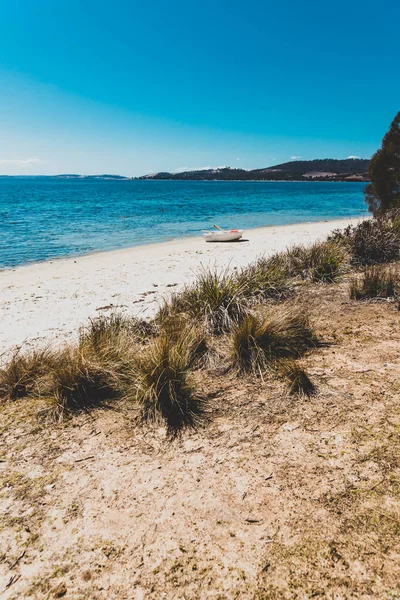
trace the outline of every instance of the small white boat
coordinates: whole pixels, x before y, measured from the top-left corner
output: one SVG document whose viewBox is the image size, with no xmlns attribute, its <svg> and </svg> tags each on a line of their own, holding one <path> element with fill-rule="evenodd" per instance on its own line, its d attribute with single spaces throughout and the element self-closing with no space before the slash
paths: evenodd
<svg viewBox="0 0 400 600">
<path fill-rule="evenodd" d="M 216 231 L 204 231 L 203 236 L 206 242 L 220 242 L 237 241 L 243 236 L 244 230 L 239 230 L 235 229 L 229 230 L 223 230 L 218 227 Z"/>
</svg>

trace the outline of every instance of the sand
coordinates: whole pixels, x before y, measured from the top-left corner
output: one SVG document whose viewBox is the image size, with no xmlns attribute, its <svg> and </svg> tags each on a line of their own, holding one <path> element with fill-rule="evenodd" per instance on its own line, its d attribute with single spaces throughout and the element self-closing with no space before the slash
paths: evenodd
<svg viewBox="0 0 400 600">
<path fill-rule="evenodd" d="M 309 243 L 327 236 L 332 230 L 359 221 L 347 219 L 276 227 L 265 227 L 246 231 L 243 242 L 233 243 L 206 243 L 201 237 L 179 239 L 161 243 L 93 254 L 75 258 L 61 259 L 0 271 L 0 356 L 6 356 L 11 347 L 25 345 L 30 346 L 59 344 L 76 337 L 78 329 L 88 318 L 118 310 L 129 314 L 147 317 L 154 315 L 160 301 L 171 292 L 192 281 L 201 266 L 215 266 L 219 268 L 232 268 L 244 266 L 262 254 L 269 255 L 296 243 Z"/>
</svg>

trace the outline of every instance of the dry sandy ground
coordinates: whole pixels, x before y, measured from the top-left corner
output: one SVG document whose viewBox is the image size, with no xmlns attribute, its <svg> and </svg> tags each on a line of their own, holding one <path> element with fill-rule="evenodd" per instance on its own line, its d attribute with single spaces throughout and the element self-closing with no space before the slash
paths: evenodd
<svg viewBox="0 0 400 600">
<path fill-rule="evenodd" d="M 133 421 L 130 406 L 116 406 L 79 416 L 59 425 L 44 426 L 37 422 L 38 402 L 23 400 L 0 407 L 0 490 L 0 596 L 3 600 L 66 598 L 77 600 L 159 600 L 240 599 L 249 600 L 322 598 L 331 600 L 358 599 L 400 599 L 400 377 L 400 314 L 391 303 L 372 304 L 349 302 L 347 282 L 338 285 L 305 287 L 297 301 L 309 313 L 314 326 L 326 345 L 313 352 L 304 362 L 319 392 L 310 399 L 288 397 L 280 382 L 238 378 L 234 374 L 196 373 L 198 387 L 210 397 L 209 422 L 201 429 L 168 443 L 162 429 L 139 428 Z"/>
<path fill-rule="evenodd" d="M 175 289 L 192 280 L 201 265 L 216 265 L 220 268 L 244 266 L 261 254 L 271 254 L 295 243 L 308 243 L 325 236 L 334 229 L 349 224 L 348 220 L 264 228 L 250 230 L 246 236 L 249 241 L 232 244 L 207 244 L 200 238 L 189 238 L 163 243 L 104 253 L 99 253 L 74 259 L 62 259 L 0 272 L 0 355 L 15 345 L 20 345 L 24 342 L 36 344 L 63 340 L 73 337 L 79 328 L 87 319 L 105 311 L 117 308 L 130 314 L 150 315 L 154 313 L 159 302 L 171 289 Z"/>
</svg>

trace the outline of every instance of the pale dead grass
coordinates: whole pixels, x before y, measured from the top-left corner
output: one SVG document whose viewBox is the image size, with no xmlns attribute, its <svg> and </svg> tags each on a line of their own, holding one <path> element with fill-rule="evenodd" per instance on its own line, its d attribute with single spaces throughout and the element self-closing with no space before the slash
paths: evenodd
<svg viewBox="0 0 400 600">
<path fill-rule="evenodd" d="M 365 304 L 348 300 L 348 282 L 338 285 L 305 287 L 295 302 L 306 308 L 319 339 L 329 343 L 302 360 L 319 393 L 308 398 L 290 397 L 284 383 L 268 378 L 263 382 L 252 377 L 239 378 L 232 372 L 211 375 L 202 369 L 193 373 L 198 391 L 213 397 L 212 417 L 206 427 L 167 442 L 164 428 L 137 426 L 123 406 L 80 415 L 64 423 L 42 428 L 34 417 L 41 407 L 35 399 L 20 400 L 1 406 L 0 468 L 1 472 L 0 591 L 5 599 L 64 597 L 76 599 L 234 599 L 254 600 L 323 598 L 348 599 L 393 599 L 400 596 L 400 474 L 399 359 L 400 315 L 393 304 Z"/>
</svg>

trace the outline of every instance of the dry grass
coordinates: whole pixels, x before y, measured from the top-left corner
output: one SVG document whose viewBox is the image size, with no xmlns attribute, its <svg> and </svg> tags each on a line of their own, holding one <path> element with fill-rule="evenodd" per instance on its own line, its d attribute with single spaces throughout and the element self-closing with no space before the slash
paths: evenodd
<svg viewBox="0 0 400 600">
<path fill-rule="evenodd" d="M 265 369 L 281 359 L 290 358 L 297 358 L 301 356 L 308 350 L 316 345 L 317 340 L 306 315 L 302 312 L 296 311 L 280 311 L 263 318 L 253 314 L 247 316 L 234 330 L 232 336 L 232 354 L 234 366 L 242 373 L 249 372 L 256 374 L 262 374 Z"/>
<path fill-rule="evenodd" d="M 47 350 L 35 350 L 24 353 L 19 350 L 15 351 L 8 363 L 0 370 L 0 399 L 11 400 L 31 395 L 40 394 L 41 384 L 44 384 L 55 364 L 55 356 L 51 351 Z"/>
<path fill-rule="evenodd" d="M 245 294 L 246 284 L 238 279 L 235 274 L 227 270 L 221 271 L 214 269 L 203 269 L 199 274 L 197 279 L 193 285 L 185 287 L 183 291 L 172 296 L 160 309 L 155 321 L 161 323 L 178 315 L 186 315 L 195 321 L 202 324 L 208 332 L 218 335 L 231 330 L 234 325 L 240 322 L 249 310 L 249 303 Z"/>
<path fill-rule="evenodd" d="M 80 346 L 66 348 L 58 354 L 51 375 L 51 382 L 47 391 L 50 402 L 49 408 L 43 412 L 52 419 L 59 420 L 72 413 L 86 411 L 100 405 L 106 401 L 116 399 L 122 395 L 126 385 L 125 378 L 119 369 L 121 363 L 114 363 L 96 359 L 93 354 L 85 353 Z"/>
<path fill-rule="evenodd" d="M 354 276 L 350 283 L 350 299 L 361 300 L 376 298 L 394 298 L 397 294 L 400 281 L 399 272 L 397 268 L 393 268 L 377 265 L 367 266 L 361 276 Z"/>
<path fill-rule="evenodd" d="M 119 313 L 114 313 L 108 316 L 101 316 L 95 319 L 90 319 L 88 324 L 81 328 L 79 340 L 81 345 L 89 347 L 96 353 L 102 354 L 105 349 L 109 349 L 114 346 L 116 348 L 127 343 L 146 343 L 155 333 L 155 329 L 152 324 L 144 320 L 133 317 L 129 317 Z"/>
<path fill-rule="evenodd" d="M 287 359 L 279 362 L 277 366 L 278 372 L 287 382 L 289 394 L 294 395 L 310 397 L 316 393 L 316 387 L 303 367 L 296 361 L 292 359 Z"/>
<path fill-rule="evenodd" d="M 177 346 L 177 351 L 180 353 L 188 368 L 197 368 L 202 366 L 209 350 L 207 336 L 205 331 L 201 324 L 193 323 L 182 315 L 175 315 L 173 318 L 165 319 L 159 329 L 159 335 L 167 340 L 169 344 L 173 344 Z"/>
<path fill-rule="evenodd" d="M 268 258 L 262 257 L 249 265 L 238 273 L 237 278 L 244 290 L 244 295 L 255 302 L 262 303 L 269 301 L 279 301 L 290 297 L 293 293 L 293 286 L 290 281 L 286 262 L 281 254 L 277 254 Z"/>
<path fill-rule="evenodd" d="M 300 245 L 292 247 L 283 254 L 283 258 L 286 259 L 288 273 L 293 276 L 301 276 L 305 279 L 309 279 L 313 282 L 334 283 L 348 269 L 348 258 L 347 253 L 343 245 L 334 241 L 321 241 L 308 246 L 304 246 Z"/>
<path fill-rule="evenodd" d="M 138 358 L 135 369 L 134 398 L 140 407 L 143 420 L 149 420 L 155 422 L 161 421 L 165 423 L 169 434 L 175 434 L 185 427 L 195 427 L 201 420 L 203 413 L 203 402 L 196 393 L 190 369 L 202 344 L 201 338 L 194 332 L 193 335 L 178 336 L 174 339 L 162 334 L 152 342 Z"/>
</svg>

